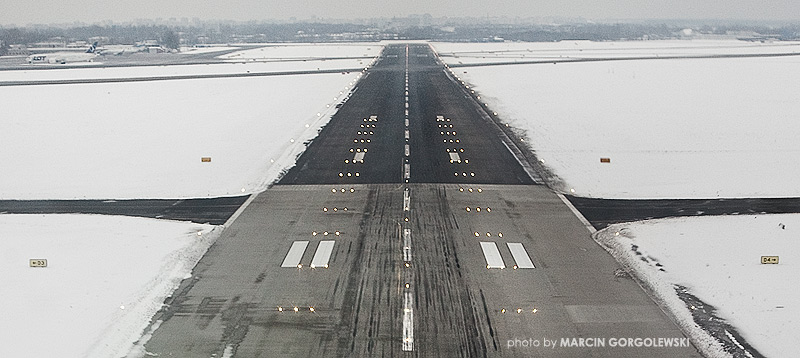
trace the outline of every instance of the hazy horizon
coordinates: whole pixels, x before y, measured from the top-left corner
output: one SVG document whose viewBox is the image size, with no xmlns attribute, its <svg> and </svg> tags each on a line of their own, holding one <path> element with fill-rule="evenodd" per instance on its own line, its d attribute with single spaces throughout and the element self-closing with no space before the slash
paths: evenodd
<svg viewBox="0 0 800 358">
<path fill-rule="evenodd" d="M 408 0 L 403 2 L 348 0 L 340 2 L 324 2 L 308 0 L 293 2 L 247 0 L 231 3 L 215 0 L 199 3 L 183 0 L 163 2 L 149 0 L 137 1 L 125 0 L 117 2 L 90 0 L 64 0 L 57 2 L 38 0 L 4 0 L 0 5 L 0 26 L 23 26 L 29 24 L 66 24 L 76 22 L 91 24 L 109 21 L 118 22 L 128 22 L 143 19 L 197 18 L 203 21 L 278 21 L 320 19 L 335 19 L 339 20 L 389 17 L 429 14 L 434 17 L 455 17 L 562 18 L 581 18 L 598 22 L 624 19 L 635 20 L 695 20 L 771 22 L 800 22 L 800 1 L 780 0 L 765 4 L 755 0 L 734 0 L 723 2 L 680 0 L 654 2 L 646 4 L 636 0 L 598 1 L 589 3 L 575 0 L 568 0 L 557 3 L 538 0 L 516 0 L 499 3 L 471 0 L 446 0 L 433 3 L 419 0 Z"/>
</svg>

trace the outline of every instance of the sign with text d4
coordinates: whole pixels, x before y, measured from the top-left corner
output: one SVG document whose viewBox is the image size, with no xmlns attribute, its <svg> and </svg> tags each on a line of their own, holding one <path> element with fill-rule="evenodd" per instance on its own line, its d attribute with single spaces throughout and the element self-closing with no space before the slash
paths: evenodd
<svg viewBox="0 0 800 358">
<path fill-rule="evenodd" d="M 761 256 L 761 263 L 764 264 L 778 264 L 779 262 L 779 256 Z"/>
</svg>

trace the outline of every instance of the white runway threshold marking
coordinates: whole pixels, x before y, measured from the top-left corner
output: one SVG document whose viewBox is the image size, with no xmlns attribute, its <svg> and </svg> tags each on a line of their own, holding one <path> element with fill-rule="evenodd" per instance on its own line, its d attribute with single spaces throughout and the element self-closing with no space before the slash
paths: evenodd
<svg viewBox="0 0 800 358">
<path fill-rule="evenodd" d="M 413 297 L 411 292 L 405 292 L 404 299 L 403 322 L 403 340 L 402 351 L 412 351 L 413 349 L 414 338 L 413 327 Z"/>
<path fill-rule="evenodd" d="M 294 241 L 291 246 L 289 251 L 286 256 L 281 266 L 282 267 L 286 268 L 290 267 L 294 268 L 298 267 L 309 242 L 310 241 Z"/>
<path fill-rule="evenodd" d="M 516 267 L 521 269 L 530 268 L 535 268 L 522 243 L 506 243 L 516 263 Z"/>
<path fill-rule="evenodd" d="M 333 248 L 335 241 L 329 240 L 324 241 L 320 241 L 311 263 L 311 268 L 321 267 L 328 268 L 328 262 L 330 258 Z"/>
<path fill-rule="evenodd" d="M 503 260 L 500 254 L 495 242 L 480 242 L 481 247 L 487 263 L 487 269 L 497 268 L 504 269 L 505 265 Z"/>
</svg>

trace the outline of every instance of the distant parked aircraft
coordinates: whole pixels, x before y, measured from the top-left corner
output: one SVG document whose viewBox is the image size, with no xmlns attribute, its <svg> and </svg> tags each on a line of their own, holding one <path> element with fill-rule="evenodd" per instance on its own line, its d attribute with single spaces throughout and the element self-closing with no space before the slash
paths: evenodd
<svg viewBox="0 0 800 358">
<path fill-rule="evenodd" d="M 127 54 L 146 51 L 147 47 L 140 46 L 126 45 L 107 45 L 96 49 L 96 53 L 102 56 L 111 55 L 117 56 Z"/>
<path fill-rule="evenodd" d="M 27 59 L 27 62 L 33 64 L 41 63 L 50 64 L 64 64 L 68 62 L 84 62 L 88 61 L 91 62 L 98 55 L 95 51 L 97 46 L 97 42 L 94 42 L 87 51 L 82 53 L 78 52 L 63 52 L 43 53 L 30 55 Z"/>
</svg>

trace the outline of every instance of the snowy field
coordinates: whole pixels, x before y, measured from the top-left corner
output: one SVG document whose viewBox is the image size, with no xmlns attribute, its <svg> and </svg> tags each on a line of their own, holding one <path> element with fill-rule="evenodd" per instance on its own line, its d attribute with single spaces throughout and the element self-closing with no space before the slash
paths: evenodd
<svg viewBox="0 0 800 358">
<path fill-rule="evenodd" d="M 0 199 L 111 199 L 211 197 L 247 194 L 263 190 L 289 167 L 335 111 L 335 105 L 346 99 L 362 72 L 348 73 L 100 84 L 0 87 L 4 113 L 0 125 L 2 175 L 0 179 Z M 192 269 L 221 231 L 219 227 L 149 219 L 94 215 L 5 215 L 0 215 L 0 237 L 4 242 L 0 255 L 0 284 L 3 288 L 0 304 L 7 308 L 0 315 L 0 343 L 7 357 L 122 357 L 128 353 L 166 297 Z M 321 66 L 336 68 L 337 63 L 325 60 L 324 48 L 313 51 L 298 46 L 293 61 L 269 63 L 20 71 L 0 71 L 0 81 L 155 76 L 178 74 L 233 73 L 246 70 L 265 71 L 307 70 Z M 347 60 L 349 68 L 372 64 L 373 58 Z M 48 268 L 30 268 L 28 259 L 48 259 Z M 315 52 L 317 61 L 294 61 Z M 356 47 L 352 57 L 364 55 Z M 202 162 L 201 157 L 211 157 L 211 162 Z"/>
<path fill-rule="evenodd" d="M 140 218 L 93 215 L 0 215 L 0 236 L 3 240 L 0 256 L 0 284 L 3 288 L 0 303 L 4 308 L 0 314 L 0 343 L 5 357 L 125 357 L 164 300 L 191 271 L 195 264 L 221 231 L 215 226 Z M 47 259 L 47 268 L 29 268 L 29 259 Z"/>
<path fill-rule="evenodd" d="M 383 47 L 380 43 L 342 43 L 332 44 L 328 43 L 312 44 L 290 44 L 270 44 L 253 49 L 244 50 L 220 56 L 220 58 L 235 61 L 263 61 L 286 60 L 291 59 L 305 61 L 317 61 L 324 60 L 328 61 L 339 58 L 348 58 L 358 60 L 362 58 L 370 58 L 378 56 Z"/>
<path fill-rule="evenodd" d="M 800 121 L 795 120 L 800 107 L 800 57 L 651 60 L 521 65 L 455 68 L 454 72 L 481 94 L 483 100 L 508 123 L 526 131 L 527 139 L 539 158 L 564 181 L 563 191 L 575 190 L 575 195 L 600 198 L 687 198 L 800 196 L 800 188 L 793 179 L 800 173 L 800 167 L 793 165 L 800 150 Z M 673 53 L 678 46 L 682 52 L 691 52 L 692 46 L 700 47 L 697 52 L 707 53 L 716 48 L 723 54 L 742 49 L 742 53 L 752 53 L 758 49 L 773 53 L 779 48 L 793 53 L 797 46 L 752 44 L 735 41 L 710 43 L 705 41 L 654 42 L 580 43 L 588 48 L 628 48 L 614 52 L 618 57 L 630 53 Z M 471 51 L 498 51 L 504 47 L 519 48 L 521 44 L 434 44 L 438 52 Z M 557 57 L 556 46 L 567 46 L 571 43 L 523 45 L 531 50 L 540 47 Z M 443 57 L 448 63 L 457 63 L 459 58 Z M 600 163 L 600 157 L 611 158 L 611 163 Z"/>
<path fill-rule="evenodd" d="M 612 248 L 616 256 L 643 276 L 679 317 L 684 325 L 693 325 L 690 311 L 675 293 L 674 285 L 686 286 L 691 293 L 717 309 L 716 314 L 734 326 L 750 344 L 767 357 L 791 357 L 796 350 L 795 334 L 800 331 L 800 299 L 797 280 L 800 275 L 797 254 L 800 250 L 800 215 L 792 214 L 677 218 L 656 220 L 614 225 L 599 233 L 600 241 Z M 761 255 L 768 256 L 779 256 L 780 263 L 776 265 L 760 264 Z"/>
<path fill-rule="evenodd" d="M 771 42 L 765 43 L 737 41 L 703 40 L 666 40 L 660 41 L 599 42 L 583 41 L 569 41 L 538 43 L 489 43 L 481 44 L 459 43 L 434 43 L 439 55 L 449 64 L 496 63 L 557 60 L 561 61 L 600 58 L 662 57 L 673 56 L 699 56 L 745 54 L 769 54 L 800 53 L 800 42 Z"/>
<path fill-rule="evenodd" d="M 4 117 L 0 125 L 0 142 L 4 144 L 0 159 L 4 166 L 4 175 L 0 177 L 0 199 L 106 199 L 210 197 L 247 194 L 263 189 L 294 163 L 294 158 L 305 149 L 303 142 L 312 139 L 335 111 L 335 105 L 347 97 L 362 73 L 346 73 L 240 78 L 205 79 L 100 84 L 0 87 L 0 98 L 4 99 Z M 67 78 L 93 78 L 110 69 L 87 69 L 26 71 L 33 75 Z M 147 69 L 156 74 L 171 66 L 160 67 L 114 68 L 115 76 L 137 76 Z M 183 75 L 190 70 L 205 74 L 210 65 L 174 66 Z M 25 71 L 0 71 L 0 81 L 9 80 Z M 253 66 L 272 67 L 293 64 L 302 69 L 303 62 L 253 64 Z M 219 67 L 247 67 L 252 65 L 223 64 Z M 211 163 L 201 162 L 201 157 L 211 157 Z M 305 55 L 308 51 L 296 46 L 299 53 Z"/>
</svg>

